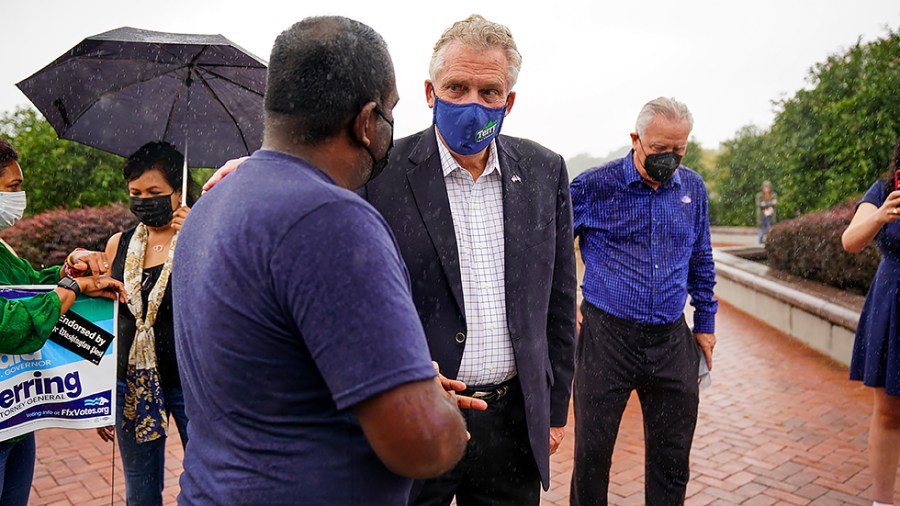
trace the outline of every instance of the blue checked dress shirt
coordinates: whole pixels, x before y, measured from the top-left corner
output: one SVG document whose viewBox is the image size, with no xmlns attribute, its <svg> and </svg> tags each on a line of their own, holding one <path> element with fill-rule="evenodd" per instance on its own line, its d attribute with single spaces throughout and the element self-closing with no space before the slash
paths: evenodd
<svg viewBox="0 0 900 506">
<path fill-rule="evenodd" d="M 598 308 L 614 316 L 634 322 L 654 325 L 671 323 L 681 317 L 689 293 L 694 307 L 694 333 L 714 333 L 717 302 L 713 297 L 715 273 L 710 240 L 707 191 L 702 177 L 681 165 L 671 180 L 654 191 L 642 181 L 630 152 L 625 157 L 586 171 L 571 181 L 571 192 L 574 216 L 574 229 L 586 268 L 582 289 L 584 298 Z"/>
</svg>

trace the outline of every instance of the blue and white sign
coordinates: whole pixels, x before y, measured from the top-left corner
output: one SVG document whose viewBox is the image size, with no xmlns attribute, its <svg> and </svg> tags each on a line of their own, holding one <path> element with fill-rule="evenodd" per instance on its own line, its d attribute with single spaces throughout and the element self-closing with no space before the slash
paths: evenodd
<svg viewBox="0 0 900 506">
<path fill-rule="evenodd" d="M 117 302 L 102 298 L 79 297 L 67 313 L 62 316 L 51 337 L 41 349 L 31 354 L 13 355 L 0 354 L 0 441 L 48 427 L 84 429 L 113 425 L 115 420 L 116 354 Z M 15 287 L 0 287 L 0 296 L 10 300 L 28 298 L 54 289 L 54 286 L 19 286 Z"/>
</svg>

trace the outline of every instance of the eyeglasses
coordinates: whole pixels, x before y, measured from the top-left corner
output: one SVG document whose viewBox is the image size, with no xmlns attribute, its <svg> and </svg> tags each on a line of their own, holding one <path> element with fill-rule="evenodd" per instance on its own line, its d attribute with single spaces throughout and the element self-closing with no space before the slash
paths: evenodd
<svg viewBox="0 0 900 506">
<path fill-rule="evenodd" d="M 686 145 L 676 146 L 668 146 L 664 144 L 654 143 L 648 145 L 648 147 L 644 147 L 641 141 L 640 137 L 638 137 L 639 143 L 644 150 L 646 154 L 656 154 L 660 153 L 673 152 L 680 156 L 684 156 L 687 147 Z"/>
</svg>

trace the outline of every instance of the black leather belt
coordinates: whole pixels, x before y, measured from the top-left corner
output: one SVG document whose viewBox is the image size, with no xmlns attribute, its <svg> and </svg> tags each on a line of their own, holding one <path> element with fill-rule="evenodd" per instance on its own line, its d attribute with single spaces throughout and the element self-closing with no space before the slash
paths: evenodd
<svg viewBox="0 0 900 506">
<path fill-rule="evenodd" d="M 508 394 L 517 380 L 517 378 L 514 378 L 503 383 L 496 385 L 475 386 L 467 389 L 462 392 L 461 395 L 468 396 L 488 402 L 496 401 L 502 398 Z"/>
</svg>

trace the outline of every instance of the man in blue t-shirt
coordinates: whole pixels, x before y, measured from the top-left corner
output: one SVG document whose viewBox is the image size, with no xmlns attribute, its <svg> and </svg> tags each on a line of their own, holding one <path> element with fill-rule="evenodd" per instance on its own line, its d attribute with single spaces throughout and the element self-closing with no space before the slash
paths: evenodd
<svg viewBox="0 0 900 506">
<path fill-rule="evenodd" d="M 281 34 L 275 42 L 269 65 L 264 118 L 266 127 L 263 147 L 245 163 L 245 167 L 198 201 L 180 235 L 173 273 L 177 350 L 188 415 L 190 443 L 185 452 L 179 504 L 406 505 L 412 478 L 431 478 L 453 467 L 463 452 L 467 434 L 453 395 L 447 394 L 436 379 L 421 324 L 411 299 L 408 275 L 388 226 L 371 206 L 349 190 L 363 185 L 384 167 L 392 142 L 391 112 L 398 99 L 392 64 L 383 39 L 366 25 L 341 17 L 306 18 Z"/>
</svg>

